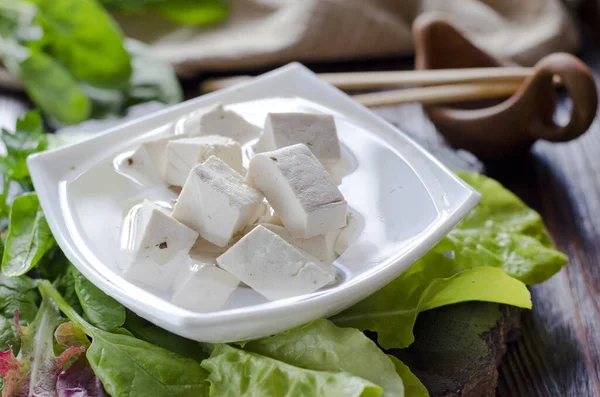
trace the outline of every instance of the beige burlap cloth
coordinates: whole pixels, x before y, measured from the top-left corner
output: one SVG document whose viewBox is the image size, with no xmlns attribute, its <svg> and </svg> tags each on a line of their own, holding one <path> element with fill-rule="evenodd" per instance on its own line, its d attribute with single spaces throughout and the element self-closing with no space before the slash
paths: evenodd
<svg viewBox="0 0 600 397">
<path fill-rule="evenodd" d="M 203 28 L 174 25 L 158 18 L 133 16 L 116 16 L 126 34 L 150 44 L 156 54 L 172 63 L 182 76 L 208 70 L 223 70 L 245 68 L 266 67 L 291 61 L 326 61 L 412 54 L 411 24 L 418 15 L 425 12 L 436 12 L 449 18 L 477 45 L 500 57 L 510 57 L 523 64 L 531 64 L 550 52 L 576 50 L 579 41 L 575 23 L 560 0 L 232 0 L 230 17 L 221 24 Z"/>
</svg>

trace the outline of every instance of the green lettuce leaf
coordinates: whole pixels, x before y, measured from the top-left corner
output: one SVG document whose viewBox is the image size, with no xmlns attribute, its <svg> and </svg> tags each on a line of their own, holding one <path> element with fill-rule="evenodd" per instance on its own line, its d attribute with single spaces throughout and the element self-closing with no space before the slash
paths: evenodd
<svg viewBox="0 0 600 397">
<path fill-rule="evenodd" d="M 190 25 L 199 25 L 215 23 L 221 21 L 227 16 L 229 8 L 229 1 L 225 0 L 101 0 L 99 1 L 112 9 L 120 10 L 132 14 L 143 14 L 147 13 L 161 16 L 176 23 Z"/>
<path fill-rule="evenodd" d="M 19 277 L 10 277 L 0 274 L 0 316 L 8 319 L 12 321 L 15 311 L 19 309 L 19 320 L 26 323 L 33 321 L 38 310 L 39 295 L 38 295 L 35 281 L 25 276 Z"/>
<path fill-rule="evenodd" d="M 495 180 L 484 175 L 462 171 L 456 171 L 457 175 L 481 194 L 481 199 L 477 206 L 460 222 L 457 229 L 490 229 L 501 230 L 508 233 L 516 233 L 526 235 L 536 239 L 549 248 L 553 246 L 540 214 L 523 203 L 518 197 Z"/>
<path fill-rule="evenodd" d="M 13 320 L 4 317 L 0 317 L 0 351 L 4 352 L 12 348 L 14 355 L 18 353 L 20 349 L 20 337 L 13 324 Z"/>
<path fill-rule="evenodd" d="M 61 363 L 54 355 L 53 342 L 53 334 L 55 329 L 62 321 L 57 308 L 50 300 L 44 300 L 35 318 L 34 322 L 26 326 L 21 327 L 21 348 L 16 358 L 12 349 L 0 353 L 2 364 L 0 368 L 0 373 L 5 381 L 3 395 L 11 396 L 32 395 L 44 395 L 51 396 L 55 395 L 56 377 L 59 371 Z M 42 390 L 45 394 L 39 394 Z"/>
<path fill-rule="evenodd" d="M 404 393 L 403 383 L 392 362 L 378 346 L 357 329 L 336 327 L 330 320 L 320 319 L 300 327 L 269 337 L 248 342 L 244 345 L 244 350 L 259 354 L 285 363 L 293 366 L 316 371 L 345 372 L 372 382 L 382 387 L 385 396 L 403 397 Z"/>
<path fill-rule="evenodd" d="M 500 267 L 510 275 L 527 284 L 541 283 L 559 271 L 567 261 L 566 256 L 553 248 L 549 235 L 539 214 L 525 205 L 521 200 L 496 181 L 483 175 L 458 172 L 459 176 L 482 194 L 482 198 L 477 207 L 466 216 L 456 228 L 448 234 L 448 238 L 453 244 L 452 248 L 456 257 L 456 262 L 463 268 L 482 266 Z"/>
<path fill-rule="evenodd" d="M 161 328 L 138 316 L 131 311 L 127 311 L 125 327 L 135 337 L 174 352 L 184 357 L 188 357 L 200 362 L 204 359 L 209 357 L 210 353 L 210 348 L 208 345 L 179 336 L 169 332 Z"/>
<path fill-rule="evenodd" d="M 65 124 L 75 124 L 86 120 L 91 115 L 91 104 L 78 82 L 63 65 L 47 54 L 37 49 L 27 49 L 29 56 L 8 69 L 22 81 L 26 92 L 35 104 L 46 114 Z"/>
<path fill-rule="evenodd" d="M 429 393 L 427 389 L 423 384 L 410 370 L 404 363 L 394 356 L 388 354 L 388 356 L 392 361 L 398 374 L 402 378 L 405 390 L 405 395 L 408 397 L 429 397 Z"/>
<path fill-rule="evenodd" d="M 226 345 L 222 344 L 215 346 L 210 358 L 202 362 L 202 366 L 209 371 L 210 391 L 211 395 L 222 397 L 257 396 L 285 396 L 306 397 L 333 396 L 344 397 L 348 396 L 361 397 L 380 396 L 382 391 L 380 387 L 364 379 L 342 372 L 315 371 L 292 366 L 276 360 Z"/>
<path fill-rule="evenodd" d="M 104 386 L 109 395 L 116 397 L 145 397 L 150 396 L 163 397 L 181 397 L 196 396 L 203 397 L 208 395 L 207 374 L 200 364 L 191 359 L 182 357 L 170 351 L 133 337 L 129 332 L 123 329 L 118 329 L 113 332 L 108 332 L 94 326 L 82 318 L 64 299 L 51 283 L 45 280 L 39 283 L 38 287 L 43 296 L 51 298 L 72 323 L 92 339 L 91 345 L 87 351 L 86 356 L 92 369 Z"/>
<path fill-rule="evenodd" d="M 16 121 L 16 127 L 14 132 L 10 132 L 4 129 L 2 131 L 1 139 L 6 149 L 6 155 L 0 159 L 4 174 L 9 179 L 4 183 L 3 190 L 3 194 L 7 194 L 9 189 L 8 181 L 12 180 L 26 183 L 30 182 L 29 173 L 26 162 L 27 157 L 31 154 L 45 150 L 47 146 L 47 137 L 43 130 L 43 125 L 39 111 L 30 111 Z M 3 201 L 6 202 L 6 196 Z"/>
<path fill-rule="evenodd" d="M 441 306 L 473 300 L 501 303 L 527 308 L 531 308 L 530 294 L 525 284 L 508 276 L 500 269 L 485 267 L 462 270 L 458 268 L 452 259 L 434 250 L 428 253 L 418 261 L 405 273 L 385 287 L 359 303 L 332 318 L 335 323 L 340 326 L 350 327 L 377 332 L 379 344 L 386 349 L 407 347 L 415 340 L 412 330 L 419 312 Z"/>
<path fill-rule="evenodd" d="M 81 306 L 90 323 L 101 329 L 109 331 L 118 328 L 124 324 L 126 315 L 125 308 L 118 302 L 111 297 L 107 295 L 83 276 L 73 265 L 69 265 L 69 271 L 73 277 L 75 291 Z"/>
<path fill-rule="evenodd" d="M 36 20 L 45 32 L 40 43 L 46 52 L 67 68 L 73 77 L 78 80 L 99 87 L 113 88 L 126 86 L 131 74 L 131 66 L 129 54 L 124 47 L 123 37 L 116 23 L 105 10 L 96 0 L 27 0 L 37 5 L 38 9 Z"/>
<path fill-rule="evenodd" d="M 5 243 L 5 247 L 2 259 L 2 272 L 6 275 L 12 277 L 20 276 L 26 273 L 32 268 L 43 258 L 45 254 L 55 246 L 55 242 L 41 208 L 36 194 L 30 193 L 18 197 L 14 200 L 11 208 L 9 220 L 9 228 Z"/>
</svg>

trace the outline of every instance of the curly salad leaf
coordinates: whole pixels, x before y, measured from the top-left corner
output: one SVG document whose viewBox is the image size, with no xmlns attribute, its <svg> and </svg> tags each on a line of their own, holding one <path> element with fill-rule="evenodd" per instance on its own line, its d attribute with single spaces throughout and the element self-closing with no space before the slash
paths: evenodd
<svg viewBox="0 0 600 397">
<path fill-rule="evenodd" d="M 452 242 L 456 261 L 464 268 L 483 266 L 501 267 L 509 275 L 527 284 L 541 283 L 559 271 L 567 262 L 566 256 L 554 249 L 546 228 L 539 214 L 527 206 L 516 196 L 496 181 L 482 175 L 463 172 L 458 172 L 459 176 L 482 194 L 482 198 L 478 206 L 447 236 Z"/>
<path fill-rule="evenodd" d="M 552 248 L 550 238 L 539 214 L 526 206 L 523 202 L 497 182 L 482 175 L 460 172 L 460 176 L 482 194 L 482 201 L 437 247 L 422 258 L 401 276 L 382 289 L 356 305 L 333 317 L 333 321 L 338 325 L 378 332 L 378 342 L 386 349 L 407 347 L 415 340 L 412 330 L 419 312 L 450 304 L 468 301 L 486 301 L 507 304 L 524 308 L 531 308 L 531 299 L 525 284 L 541 282 L 555 274 L 566 262 L 566 256 Z M 447 250 L 453 251 L 451 255 L 444 255 Z"/>
<path fill-rule="evenodd" d="M 396 371 L 394 364 L 376 344 L 357 329 L 336 327 L 330 320 L 321 319 L 300 327 L 269 337 L 249 342 L 244 345 L 244 350 L 281 361 L 287 364 L 315 371 L 342 371 L 367 380 L 381 387 L 385 396 L 404 396 L 404 389 L 402 379 Z"/>
</svg>

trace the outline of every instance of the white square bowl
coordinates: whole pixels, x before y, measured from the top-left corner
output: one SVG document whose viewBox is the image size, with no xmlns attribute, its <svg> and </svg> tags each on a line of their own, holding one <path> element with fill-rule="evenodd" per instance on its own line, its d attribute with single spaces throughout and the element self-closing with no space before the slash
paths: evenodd
<svg viewBox="0 0 600 397">
<path fill-rule="evenodd" d="M 163 328 L 188 338 L 209 342 L 228 342 L 258 338 L 297 326 L 320 317 L 331 316 L 365 298 L 397 277 L 448 233 L 478 202 L 480 195 L 399 130 L 337 89 L 325 83 L 302 65 L 291 64 L 234 87 L 197 98 L 111 129 L 88 140 L 31 156 L 28 163 L 35 188 L 51 229 L 59 245 L 76 267 L 94 284 L 136 313 Z M 172 304 L 166 296 L 124 279 L 112 260 L 118 242 L 123 214 L 123 202 L 151 194 L 118 173 L 97 173 L 98 167 L 150 137 L 164 135 L 176 120 L 192 111 L 217 102 L 230 104 L 251 122 L 260 125 L 268 111 L 278 110 L 278 103 L 299 103 L 301 108 L 334 113 L 344 153 L 353 158 L 353 171 L 343 178 L 340 189 L 360 221 L 360 231 L 348 250 L 335 262 L 339 282 L 335 285 L 308 295 L 271 302 L 252 296 L 253 291 L 241 291 L 231 296 L 227 306 L 219 312 L 200 313 L 186 310 Z M 273 108 L 252 111 L 252 107 L 237 103 L 276 97 L 282 100 L 272 100 Z M 357 129 L 345 129 L 351 124 Z"/>
</svg>

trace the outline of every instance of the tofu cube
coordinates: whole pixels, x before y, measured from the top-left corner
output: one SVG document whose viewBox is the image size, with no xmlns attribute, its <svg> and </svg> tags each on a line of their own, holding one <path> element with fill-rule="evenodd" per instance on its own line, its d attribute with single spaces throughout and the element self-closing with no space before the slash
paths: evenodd
<svg viewBox="0 0 600 397">
<path fill-rule="evenodd" d="M 246 179 L 247 183 L 254 187 L 263 193 L 286 228 L 294 238 L 306 239 L 338 229 L 346 225 L 347 203 L 330 176 L 322 165 L 305 145 L 298 144 L 269 152 L 258 154 L 251 159 Z"/>
<path fill-rule="evenodd" d="M 194 167 L 188 176 L 172 214 L 174 218 L 200 233 L 204 239 L 220 247 L 226 246 L 232 238 L 246 226 L 254 222 L 259 215 L 264 196 L 257 190 L 244 183 L 242 176 L 217 157 L 211 156 L 207 161 Z"/>
<path fill-rule="evenodd" d="M 139 281 L 146 285 L 162 291 L 169 289 L 172 285 L 175 275 L 182 267 L 187 265 L 189 260 L 188 253 L 198 237 L 198 233 L 173 218 L 164 210 L 150 201 L 145 200 L 136 214 L 134 225 L 132 244 L 132 260 L 124 270 L 124 278 Z"/>
<path fill-rule="evenodd" d="M 165 177 L 165 170 L 166 148 L 168 143 L 182 137 L 173 135 L 144 142 L 134 151 L 132 155 L 127 158 L 125 166 L 142 174 L 154 181 L 158 181 L 163 182 Z"/>
<path fill-rule="evenodd" d="M 219 135 L 228 137 L 240 143 L 244 143 L 259 136 L 262 128 L 248 122 L 241 116 L 237 113 L 231 110 L 226 110 L 220 103 L 206 109 L 202 109 L 196 113 L 188 120 L 183 128 L 187 134 L 191 136 L 214 135 Z"/>
<path fill-rule="evenodd" d="M 258 225 L 223 254 L 217 258 L 218 265 L 270 300 L 274 300 L 311 293 L 334 281 L 335 277 L 333 271 L 327 271 L 306 257 L 297 249 L 276 234 L 262 226 Z"/>
<path fill-rule="evenodd" d="M 339 234 L 334 244 L 334 250 L 337 255 L 341 255 L 347 250 L 349 246 L 357 237 L 357 233 L 359 228 L 359 224 L 357 218 L 350 212 L 347 217 L 347 222 L 345 227 L 341 229 Z"/>
<path fill-rule="evenodd" d="M 232 292 L 236 289 L 239 284 L 239 280 L 229 273 L 210 264 L 194 264 L 181 275 L 171 299 L 174 304 L 186 309 L 199 312 L 208 312 L 220 310 L 225 304 Z"/>
<path fill-rule="evenodd" d="M 267 223 L 262 225 L 302 251 L 305 252 L 320 262 L 326 267 L 332 264 L 338 256 L 334 250 L 334 246 L 335 244 L 341 229 L 337 229 L 317 236 L 306 239 L 293 238 L 289 232 L 284 227 Z"/>
<path fill-rule="evenodd" d="M 219 158 L 232 168 L 238 172 L 243 172 L 242 161 L 242 154 L 240 145 L 230 138 L 214 135 L 180 139 L 169 142 L 166 147 L 166 182 L 173 186 L 183 186 L 192 168 L 196 165 L 205 161 L 213 155 Z"/>
<path fill-rule="evenodd" d="M 331 115 L 305 113 L 269 113 L 267 116 L 263 133 L 254 148 L 256 152 L 260 152 L 269 151 L 300 143 L 305 144 L 320 161 L 325 164 L 331 164 L 341 161 L 341 151 L 334 119 Z"/>
</svg>

